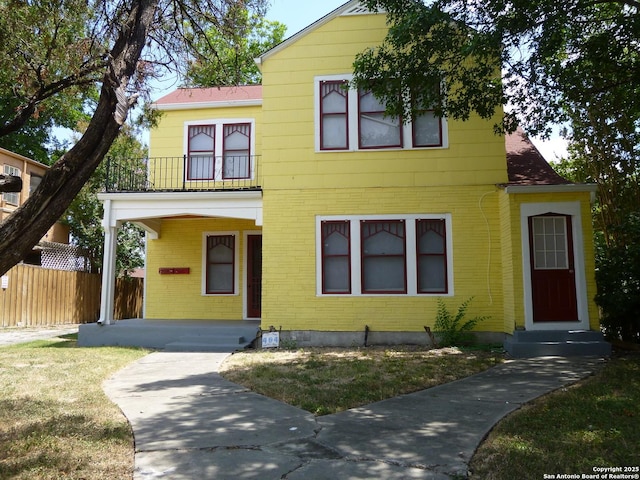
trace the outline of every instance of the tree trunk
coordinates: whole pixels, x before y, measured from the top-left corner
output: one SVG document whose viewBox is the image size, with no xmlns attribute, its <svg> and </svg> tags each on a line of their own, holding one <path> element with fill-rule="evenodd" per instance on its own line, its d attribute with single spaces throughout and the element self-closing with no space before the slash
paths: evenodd
<svg viewBox="0 0 640 480">
<path fill-rule="evenodd" d="M 22 181 L 21 177 L 9 175 L 0 174 L 0 192 L 21 192 L 22 188 Z"/>
<path fill-rule="evenodd" d="M 7 220 L 0 225 L 0 275 L 5 273 L 25 257 L 45 234 L 50 227 L 60 218 L 107 153 L 112 143 L 118 135 L 121 123 L 114 115 L 118 107 L 123 108 L 122 97 L 119 102 L 116 90 L 122 91 L 134 73 L 155 14 L 158 0 L 138 0 L 133 3 L 127 19 L 121 26 L 120 34 L 111 51 L 111 60 L 104 77 L 99 101 L 96 110 L 86 131 L 77 144 L 57 161 L 44 176 L 40 185 L 21 207 L 16 210 Z"/>
</svg>

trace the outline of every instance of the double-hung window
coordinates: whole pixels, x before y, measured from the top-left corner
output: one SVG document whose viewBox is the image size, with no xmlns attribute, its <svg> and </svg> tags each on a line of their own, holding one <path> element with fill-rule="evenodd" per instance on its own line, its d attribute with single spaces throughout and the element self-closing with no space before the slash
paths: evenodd
<svg viewBox="0 0 640 480">
<path fill-rule="evenodd" d="M 388 217 L 371 215 L 341 217 L 337 216 L 317 217 L 318 243 L 317 250 L 318 286 L 317 295 L 452 295 L 451 219 L 450 214 L 435 215 L 431 214 L 417 215 L 411 214 Z"/>
<path fill-rule="evenodd" d="M 19 205 L 19 192 L 8 192 L 2 194 L 5 202 L 12 205 Z M 21 177 L 20 169 L 11 165 L 6 165 L 5 163 L 4 168 L 4 174 L 14 176 Z"/>
<path fill-rule="evenodd" d="M 223 135 L 223 179 L 243 179 L 250 178 L 250 149 L 251 125 L 246 122 L 241 124 L 225 124 Z"/>
<path fill-rule="evenodd" d="M 204 239 L 204 294 L 208 295 L 233 294 L 237 293 L 237 273 L 238 263 L 237 242 L 238 234 L 234 233 L 221 232 L 217 233 L 205 234 Z"/>
<path fill-rule="evenodd" d="M 188 143 L 187 180 L 213 180 L 215 169 L 215 125 L 194 125 L 189 127 L 188 132 Z"/>
<path fill-rule="evenodd" d="M 254 134 L 254 121 L 249 119 L 231 119 L 227 120 L 214 120 L 207 122 L 186 125 L 186 181 L 250 179 L 254 175 L 254 166 L 252 160 L 252 153 L 255 147 Z"/>
<path fill-rule="evenodd" d="M 419 107 L 410 121 L 403 121 L 401 117 L 387 115 L 385 104 L 373 95 L 372 91 L 349 89 L 350 75 L 340 76 L 316 77 L 316 150 L 323 151 L 390 149 L 408 149 L 446 147 L 447 141 L 446 120 L 435 115 L 435 110 L 429 106 Z"/>
</svg>

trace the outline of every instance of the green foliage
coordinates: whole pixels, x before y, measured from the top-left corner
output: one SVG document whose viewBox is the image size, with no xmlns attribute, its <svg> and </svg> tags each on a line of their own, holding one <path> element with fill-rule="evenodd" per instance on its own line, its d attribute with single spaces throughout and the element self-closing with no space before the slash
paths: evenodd
<svg viewBox="0 0 640 480">
<path fill-rule="evenodd" d="M 459 306 L 456 314 L 454 315 L 450 312 L 442 298 L 438 298 L 438 306 L 434 329 L 438 341 L 438 345 L 442 347 L 459 346 L 469 342 L 471 338 L 470 331 L 479 323 L 489 318 L 485 316 L 477 316 L 470 319 L 465 319 L 467 312 L 473 298 L 473 296 L 465 301 Z"/>
<path fill-rule="evenodd" d="M 574 105 L 584 106 L 607 96 L 628 100 L 629 107 L 621 110 L 636 119 L 640 100 L 640 65 L 637 49 L 640 27 L 637 1 L 603 2 L 563 1 L 561 9 L 555 0 L 530 1 L 526 0 L 438 0 L 431 2 L 408 0 L 366 0 L 365 4 L 371 8 L 381 8 L 388 12 L 389 32 L 382 45 L 359 55 L 355 63 L 355 84 L 369 88 L 373 80 L 374 92 L 388 103 L 390 113 L 402 113 L 410 119 L 412 107 L 401 102 L 397 95 L 402 92 L 432 91 L 437 78 L 443 79 L 442 99 L 431 97 L 437 107 L 436 112 L 454 119 L 466 120 L 472 113 L 488 119 L 503 106 L 510 105 L 512 110 L 504 118 L 501 127 L 511 131 L 519 121 L 530 132 L 548 133 L 548 125 L 569 120 Z"/>
<path fill-rule="evenodd" d="M 106 163 L 99 166 L 80 192 L 71 203 L 65 215 L 65 221 L 69 226 L 73 243 L 81 247 L 89 260 L 93 271 L 100 271 L 102 266 L 104 239 L 104 231 L 101 224 L 103 216 L 103 205 L 98 199 L 97 194 L 102 191 L 105 184 L 106 172 Z M 116 270 L 118 275 L 127 275 L 136 268 L 144 266 L 144 230 L 129 222 L 125 222 L 119 230 L 116 253 Z M 143 159 L 146 157 L 147 151 L 136 138 L 131 128 L 124 126 L 119 136 L 113 144 L 108 155 L 118 158 L 120 164 L 144 169 Z"/>
<path fill-rule="evenodd" d="M 97 40 L 92 42 L 87 41 L 87 29 L 94 15 L 85 0 L 37 0 L 28 2 L 0 1 L 0 89 L 0 146 L 45 163 L 49 163 L 49 153 L 47 145 L 55 142 L 54 127 L 61 127 L 74 129 L 78 121 L 85 117 L 83 105 L 95 94 L 94 82 L 100 78 L 100 66 L 104 64 L 105 43 Z"/>
<path fill-rule="evenodd" d="M 280 22 L 267 20 L 258 14 L 252 13 L 245 7 L 239 4 L 229 10 L 225 17 L 221 27 L 208 29 L 195 44 L 195 59 L 189 65 L 186 76 L 188 85 L 203 87 L 236 85 L 261 83 L 261 75 L 254 59 L 283 40 L 286 30 L 286 26 Z"/>
<path fill-rule="evenodd" d="M 605 334 L 608 338 L 640 343 L 640 212 L 634 212 L 624 222 L 614 228 L 617 237 L 619 241 L 608 246 L 602 244 L 598 250 L 596 279 L 598 290 L 595 298 L 596 302 L 602 309 L 602 326 Z"/>
</svg>

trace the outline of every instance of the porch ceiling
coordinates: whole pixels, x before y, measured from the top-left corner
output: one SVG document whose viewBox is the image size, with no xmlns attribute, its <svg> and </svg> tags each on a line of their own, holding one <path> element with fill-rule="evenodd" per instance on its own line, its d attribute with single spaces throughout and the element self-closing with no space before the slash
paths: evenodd
<svg viewBox="0 0 640 480">
<path fill-rule="evenodd" d="M 152 238 L 159 238 L 161 231 L 161 218 L 186 216 L 236 218 L 240 219 L 253 220 L 257 226 L 262 226 L 262 191 L 249 191 L 245 192 L 181 192 L 159 193 L 136 193 L 132 194 L 114 193 L 102 193 L 97 196 L 103 202 L 105 214 L 102 225 L 106 228 L 118 226 L 122 221 L 130 221 L 138 224 L 148 232 Z"/>
</svg>

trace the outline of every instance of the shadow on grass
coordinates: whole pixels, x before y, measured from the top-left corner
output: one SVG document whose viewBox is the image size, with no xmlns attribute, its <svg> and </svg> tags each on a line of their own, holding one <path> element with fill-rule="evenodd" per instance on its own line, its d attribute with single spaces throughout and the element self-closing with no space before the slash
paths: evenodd
<svg viewBox="0 0 640 480">
<path fill-rule="evenodd" d="M 109 445 L 116 443 L 127 443 L 131 441 L 131 431 L 127 423 L 96 423 L 95 419 L 80 412 L 71 412 L 68 403 L 50 400 L 44 401 L 31 398 L 22 398 L 10 400 L 0 400 L 0 417 L 11 417 L 11 429 L 0 430 L 0 478 L 83 478 L 82 471 L 86 472 L 91 471 L 93 459 L 108 453 Z"/>
</svg>

